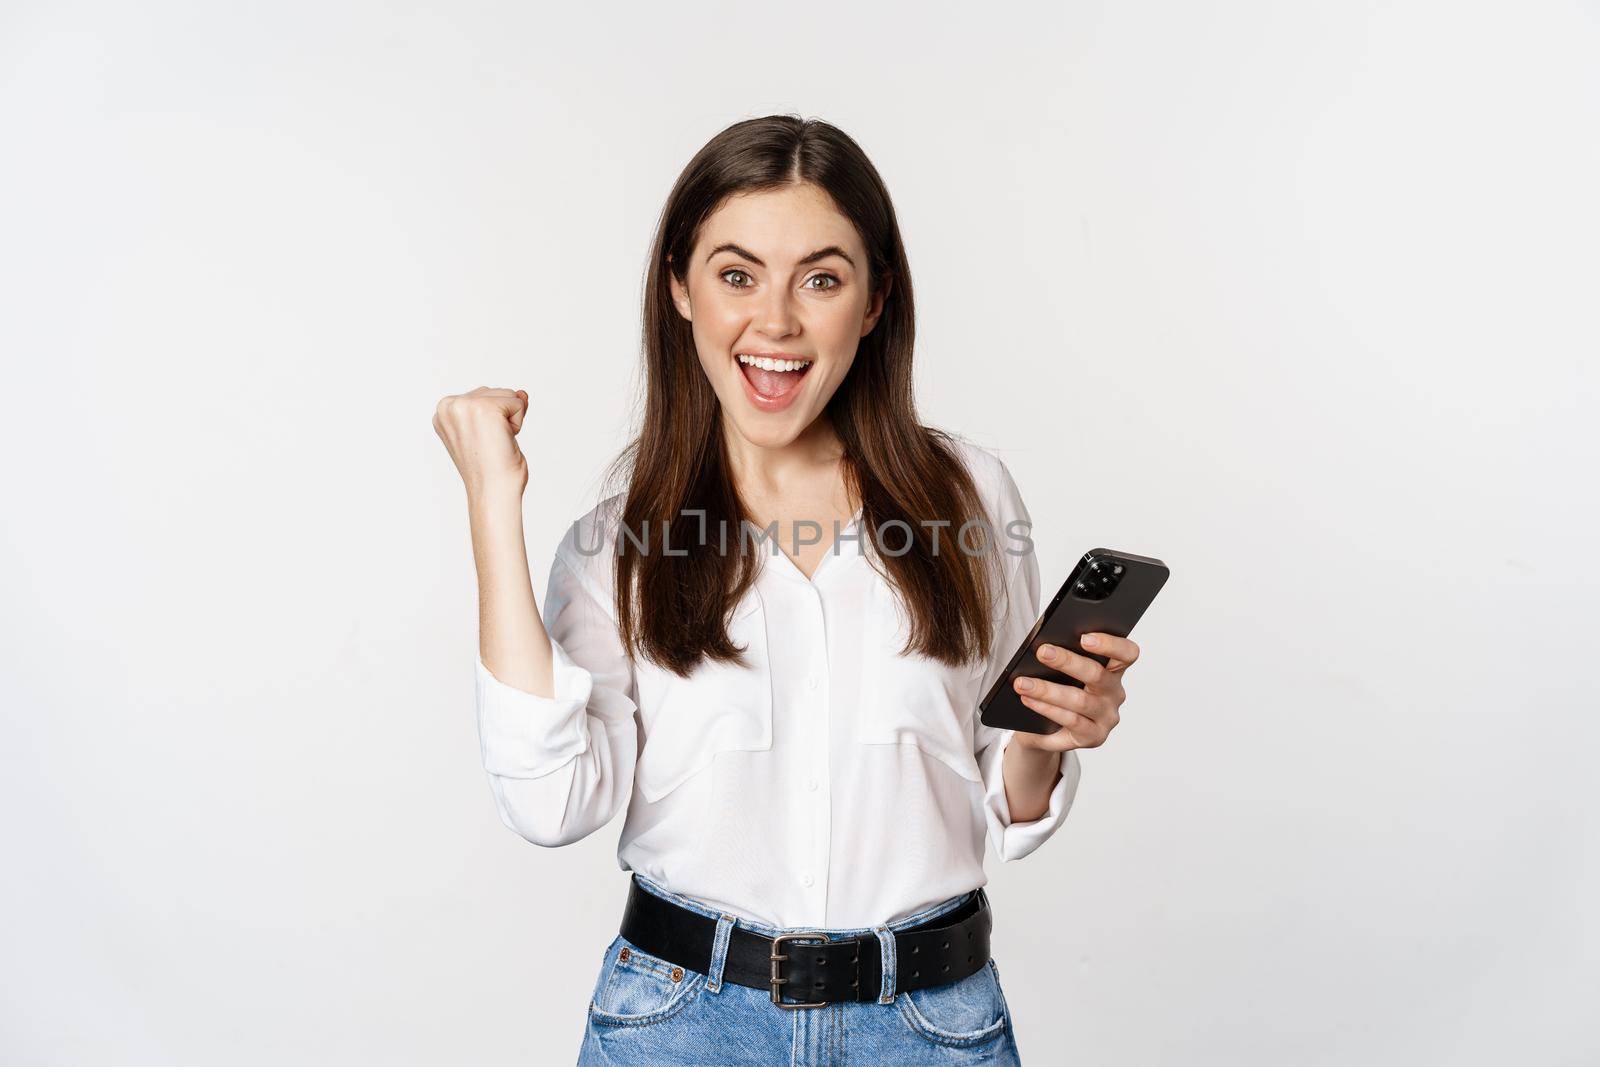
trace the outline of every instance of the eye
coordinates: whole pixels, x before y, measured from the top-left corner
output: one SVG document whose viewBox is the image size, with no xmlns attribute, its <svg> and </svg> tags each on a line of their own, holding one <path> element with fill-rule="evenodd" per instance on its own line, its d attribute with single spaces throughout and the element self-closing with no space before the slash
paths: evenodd
<svg viewBox="0 0 1600 1067">
<path fill-rule="evenodd" d="M 812 287 L 817 291 L 830 291 L 839 287 L 842 283 L 837 277 L 831 274 L 824 273 L 815 275 L 807 279 L 807 286 L 811 282 L 823 279 L 829 279 L 833 284 L 825 287 Z"/>
<path fill-rule="evenodd" d="M 744 284 L 736 283 L 728 280 L 730 275 L 736 275 L 741 276 L 746 279 L 750 279 L 749 273 L 737 268 L 731 268 L 720 273 L 719 276 L 734 288 L 745 288 L 749 287 L 748 283 Z"/>
</svg>

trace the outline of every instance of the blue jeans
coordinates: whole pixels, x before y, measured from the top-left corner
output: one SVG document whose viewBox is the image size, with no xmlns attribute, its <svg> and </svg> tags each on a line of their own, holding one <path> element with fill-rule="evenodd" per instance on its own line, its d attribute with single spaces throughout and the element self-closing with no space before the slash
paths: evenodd
<svg viewBox="0 0 1600 1067">
<path fill-rule="evenodd" d="M 784 1009 L 771 1002 L 770 991 L 722 981 L 730 930 L 736 925 L 769 937 L 786 931 L 724 914 L 693 899 L 679 895 L 633 872 L 641 888 L 718 921 L 709 973 L 687 969 L 644 952 L 619 934 L 607 947 L 593 991 L 578 1065 L 680 1065 L 696 1067 L 842 1067 L 858 1063 L 882 1067 L 925 1067 L 929 1064 L 1021 1065 L 1011 1019 L 993 959 L 971 976 L 943 985 L 896 993 L 893 951 L 884 952 L 887 1000 L 829 1003 L 825 1007 Z M 893 947 L 893 933 L 953 910 L 971 898 L 975 890 L 877 928 L 823 928 L 831 936 L 877 936 L 887 950 Z"/>
</svg>

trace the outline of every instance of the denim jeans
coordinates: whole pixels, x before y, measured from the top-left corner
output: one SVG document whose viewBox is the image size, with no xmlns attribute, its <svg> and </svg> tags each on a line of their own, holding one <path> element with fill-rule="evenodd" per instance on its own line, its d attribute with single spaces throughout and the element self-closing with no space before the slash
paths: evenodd
<svg viewBox="0 0 1600 1067">
<path fill-rule="evenodd" d="M 943 985 L 896 993 L 892 934 L 957 908 L 978 891 L 963 894 L 896 921 L 871 928 L 822 928 L 831 936 L 877 936 L 885 949 L 884 995 L 873 1001 L 828 1003 L 825 1007 L 785 1009 L 773 1004 L 769 991 L 722 980 L 731 929 L 736 925 L 769 937 L 788 931 L 724 914 L 691 898 L 675 894 L 634 872 L 633 877 L 643 889 L 718 921 L 708 974 L 688 969 L 644 952 L 619 934 L 606 949 L 593 990 L 578 1065 L 692 1065 L 696 1067 L 841 1067 L 858 1064 L 886 1067 L 983 1064 L 998 1067 L 1021 1064 L 1011 1019 L 993 958 L 973 975 Z"/>
</svg>

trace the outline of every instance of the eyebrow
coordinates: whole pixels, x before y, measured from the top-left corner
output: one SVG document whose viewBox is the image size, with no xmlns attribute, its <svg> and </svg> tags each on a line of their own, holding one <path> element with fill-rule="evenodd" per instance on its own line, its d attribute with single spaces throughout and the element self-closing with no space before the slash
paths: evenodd
<svg viewBox="0 0 1600 1067">
<path fill-rule="evenodd" d="M 852 268 L 856 266 L 853 259 L 843 249 L 836 245 L 830 245 L 812 252 L 798 261 L 802 265 L 809 264 L 830 256 L 837 256 L 844 259 Z M 733 253 L 754 263 L 758 266 L 765 268 L 766 264 L 751 252 L 731 242 L 725 242 L 712 249 L 707 257 L 707 262 L 717 254 L 724 251 Z"/>
</svg>

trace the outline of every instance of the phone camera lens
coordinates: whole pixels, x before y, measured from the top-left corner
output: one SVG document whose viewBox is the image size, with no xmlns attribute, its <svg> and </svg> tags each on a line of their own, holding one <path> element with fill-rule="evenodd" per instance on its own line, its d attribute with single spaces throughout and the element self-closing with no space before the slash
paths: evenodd
<svg viewBox="0 0 1600 1067">
<path fill-rule="evenodd" d="M 1124 567 L 1111 561 L 1091 557 L 1087 561 L 1082 575 L 1074 587 L 1076 595 L 1085 600 L 1103 600 L 1109 597 L 1119 581 Z"/>
</svg>

